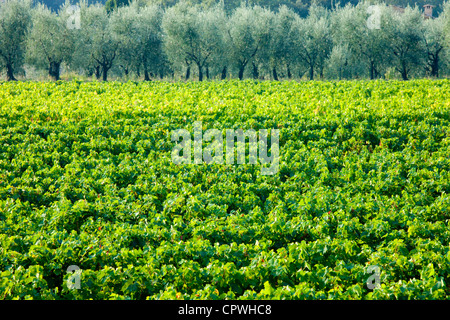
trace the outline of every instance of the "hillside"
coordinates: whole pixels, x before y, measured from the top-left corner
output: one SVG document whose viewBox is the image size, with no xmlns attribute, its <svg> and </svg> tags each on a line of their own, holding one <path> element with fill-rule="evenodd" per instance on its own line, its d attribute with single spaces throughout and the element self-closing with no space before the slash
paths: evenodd
<svg viewBox="0 0 450 320">
<path fill-rule="evenodd" d="M 46 6 L 54 11 L 56 11 L 67 1 L 65 0 L 34 0 L 34 3 L 42 3 L 46 5 Z M 95 3 L 99 2 L 100 3 L 105 4 L 106 0 L 87 0 L 88 3 Z M 79 2 L 81 2 L 77 0 L 70 0 L 71 3 L 75 4 Z"/>
<path fill-rule="evenodd" d="M 307 15 L 308 9 L 311 4 L 315 2 L 329 9 L 339 6 L 343 6 L 348 3 L 355 4 L 361 1 L 355 0 L 345 0 L 341 1 L 335 0 L 246 0 L 248 4 L 255 4 L 268 7 L 275 9 L 281 5 L 285 5 L 292 9 L 302 16 Z M 416 5 L 420 7 L 426 4 L 431 4 L 436 6 L 436 12 L 439 13 L 444 0 L 421 0 L 417 1 L 409 0 L 386 0 L 385 3 L 404 7 L 409 5 L 414 6 Z M 43 3 L 53 10 L 57 10 L 66 0 L 36 0 L 34 1 Z M 178 0 L 139 0 L 144 2 L 161 4 L 164 7 L 169 7 L 180 1 Z M 224 1 L 226 9 L 230 11 L 239 6 L 242 0 L 227 0 Z M 188 0 L 189 2 L 196 3 L 201 3 L 207 6 L 212 5 L 222 0 Z M 88 0 L 88 3 L 99 2 L 104 4 L 107 0 Z M 76 0 L 69 0 L 73 3 L 79 2 Z"/>
</svg>

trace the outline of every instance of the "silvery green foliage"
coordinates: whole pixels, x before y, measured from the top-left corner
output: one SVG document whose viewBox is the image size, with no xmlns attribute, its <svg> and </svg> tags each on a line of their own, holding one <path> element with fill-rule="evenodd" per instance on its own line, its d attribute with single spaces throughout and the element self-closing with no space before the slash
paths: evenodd
<svg viewBox="0 0 450 320">
<path fill-rule="evenodd" d="M 258 49 L 251 62 L 252 66 L 252 76 L 256 79 L 260 78 L 263 79 L 266 74 L 270 73 L 275 74 L 275 79 L 277 79 L 275 65 L 272 58 L 272 45 L 274 44 L 272 41 L 279 37 L 276 27 L 276 17 L 275 12 L 255 6 L 254 9 L 257 17 L 256 24 L 255 35 L 259 42 Z"/>
<path fill-rule="evenodd" d="M 168 9 L 165 14 L 162 22 L 164 39 L 164 49 L 170 62 L 174 65 L 179 67 L 182 66 L 188 69 L 193 65 L 197 66 L 199 81 L 203 80 L 203 75 L 206 69 L 213 61 L 216 53 L 222 46 L 222 29 L 225 22 L 225 12 L 219 7 L 214 7 L 207 9 L 203 9 L 198 6 L 192 6 L 185 2 L 181 2 L 175 6 Z M 187 74 L 186 78 L 190 77 Z"/>
<path fill-rule="evenodd" d="M 348 5 L 335 11 L 332 17 L 332 22 L 333 38 L 335 45 L 340 43 L 347 45 L 352 57 L 351 62 L 355 62 L 354 73 L 358 74 L 357 66 L 363 66 L 366 74 L 371 79 L 381 76 L 387 62 L 386 56 L 387 54 L 387 47 L 381 26 L 381 20 L 382 16 L 385 11 L 385 5 L 380 5 L 372 6 L 367 3 L 359 3 L 356 7 Z"/>
<path fill-rule="evenodd" d="M 381 18 L 381 26 L 391 61 L 391 64 L 401 76 L 403 80 L 407 80 L 411 72 L 415 71 L 425 61 L 425 44 L 423 36 L 424 32 L 424 19 L 422 14 L 417 7 L 414 8 L 406 7 L 404 13 L 400 13 L 388 7 L 383 10 Z"/>
<path fill-rule="evenodd" d="M 112 31 L 110 19 L 104 7 L 97 4 L 89 5 L 85 2 L 81 2 L 81 28 L 79 28 L 77 45 L 75 63 L 79 66 L 88 69 L 94 70 L 98 79 L 102 75 L 103 80 L 106 81 L 108 72 L 112 67 L 117 55 L 119 43 L 115 35 Z"/>
<path fill-rule="evenodd" d="M 194 8 L 195 12 L 187 13 L 189 7 L 181 3 L 176 6 L 170 8 L 165 11 L 162 23 L 163 37 L 164 41 L 163 45 L 163 49 L 174 69 L 179 70 L 185 68 L 187 69 L 186 78 L 189 77 L 192 61 L 184 51 L 180 43 L 186 42 L 194 44 L 192 49 L 196 48 L 194 45 L 198 40 L 198 36 L 192 27 L 192 19 L 191 14 L 196 14 L 197 9 Z"/>
<path fill-rule="evenodd" d="M 445 2 L 444 5 L 444 10 L 441 14 L 443 18 L 444 22 L 443 21 L 444 37 L 444 63 L 447 71 L 447 73 L 450 67 L 450 58 L 449 60 L 450 54 L 450 2 Z"/>
<path fill-rule="evenodd" d="M 162 34 L 161 27 L 163 12 L 159 6 L 153 5 L 143 7 L 138 5 L 138 2 L 132 2 L 129 6 L 119 7 L 111 16 L 111 22 L 112 30 L 119 44 L 118 55 L 118 63 L 122 66 L 126 73 L 133 70 L 139 73 L 143 70 L 145 80 L 150 80 L 150 73 L 155 73 L 158 69 L 162 59 Z"/>
<path fill-rule="evenodd" d="M 442 14 L 441 14 L 444 20 L 444 40 L 447 51 L 448 52 L 450 52 L 450 2 L 445 2 L 444 5 L 444 10 Z"/>
<path fill-rule="evenodd" d="M 203 33 L 210 45 L 211 54 L 205 62 L 205 72 L 208 72 L 207 76 L 210 77 L 222 71 L 223 67 L 228 63 L 225 57 L 227 53 L 226 38 L 228 30 L 226 13 L 223 6 L 217 5 L 210 8 L 201 16 Z"/>
<path fill-rule="evenodd" d="M 26 39 L 31 20 L 31 3 L 27 0 L 5 0 L 4 2 L 0 2 L 0 70 L 6 70 L 6 80 L 15 80 L 15 72 L 19 70 L 23 65 L 26 49 Z"/>
<path fill-rule="evenodd" d="M 226 4 L 221 0 L 218 5 L 214 7 L 210 12 L 211 19 L 216 19 L 218 28 L 217 31 L 218 40 L 218 45 L 214 51 L 212 56 L 211 61 L 208 65 L 208 70 L 212 77 L 216 76 L 221 79 L 227 78 L 230 61 L 229 56 L 230 47 L 231 45 L 229 35 L 229 31 L 228 18 L 226 8 Z"/>
<path fill-rule="evenodd" d="M 228 40 L 230 44 L 229 49 L 229 56 L 230 62 L 238 71 L 239 79 L 243 78 L 245 69 L 249 63 L 262 61 L 265 53 L 260 51 L 267 50 L 271 40 L 271 32 L 273 29 L 273 22 L 274 16 L 272 12 L 257 6 L 251 7 L 245 6 L 241 6 L 234 11 L 228 21 Z"/>
<path fill-rule="evenodd" d="M 292 78 L 292 70 L 295 66 L 296 56 L 297 54 L 293 45 L 293 37 L 292 24 L 296 16 L 295 12 L 283 5 L 279 9 L 274 18 L 274 25 L 270 47 L 270 63 L 274 70 L 278 69 L 285 68 L 287 78 Z"/>
<path fill-rule="evenodd" d="M 138 14 L 137 9 L 134 5 L 129 6 L 124 6 L 118 8 L 111 13 L 111 28 L 119 44 L 117 52 L 117 57 L 116 62 L 126 74 L 133 70 L 138 71 L 139 57 L 138 51 L 139 47 L 138 43 L 140 39 L 139 30 L 137 30 L 135 20 Z"/>
<path fill-rule="evenodd" d="M 75 46 L 74 30 L 67 27 L 67 22 L 68 16 L 67 9 L 67 5 L 61 9 L 59 15 L 53 12 L 43 5 L 39 5 L 33 10 L 32 21 L 32 27 L 27 42 L 27 61 L 39 68 L 44 68 L 48 70 L 50 76 L 55 80 L 59 80 L 60 71 L 60 67 L 63 62 L 69 63 Z"/>
<path fill-rule="evenodd" d="M 435 77 L 439 77 L 439 73 L 442 62 L 444 57 L 445 37 L 445 21 L 444 16 L 442 13 L 440 16 L 434 19 L 428 19 L 424 21 L 424 41 L 426 52 L 426 70 L 429 75 Z"/>
<path fill-rule="evenodd" d="M 329 57 L 327 61 L 326 69 L 325 70 L 327 78 L 334 79 L 342 80 L 344 78 L 349 78 L 351 75 L 351 65 L 350 67 L 351 54 L 347 44 L 342 43 L 334 46 Z"/>
<path fill-rule="evenodd" d="M 320 10 L 311 10 L 309 15 L 305 20 L 297 17 L 293 23 L 293 44 L 295 47 L 299 57 L 299 61 L 307 67 L 309 71 L 309 79 L 314 80 L 316 70 L 321 74 L 324 68 L 326 60 L 332 49 L 332 41 L 330 24 L 330 20 L 326 14 Z"/>
</svg>

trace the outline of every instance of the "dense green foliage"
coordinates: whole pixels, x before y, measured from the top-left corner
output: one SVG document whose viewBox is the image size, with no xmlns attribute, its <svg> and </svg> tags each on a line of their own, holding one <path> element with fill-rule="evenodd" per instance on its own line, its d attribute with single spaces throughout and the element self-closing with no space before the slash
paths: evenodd
<svg viewBox="0 0 450 320">
<path fill-rule="evenodd" d="M 146 299 L 448 299 L 450 295 L 450 147 L 450 84 L 449 80 L 397 82 L 256 82 L 245 81 L 170 83 L 161 82 L 139 83 L 26 82 L 0 83 L 0 299 Z M 174 165 L 171 160 L 171 130 L 191 129 L 194 121 L 202 121 L 204 129 L 280 129 L 280 171 L 274 176 L 261 176 L 259 165 Z M 81 288 L 69 290 L 66 284 L 69 264 L 81 267 Z M 368 290 L 366 268 L 372 264 L 381 269 L 381 288 Z"/>
<path fill-rule="evenodd" d="M 355 0 L 346 0 L 342 1 L 330 0 L 314 0 L 316 1 L 304 0 L 300 1 L 296 0 L 247 0 L 246 2 L 251 5 L 258 5 L 270 8 L 275 10 L 284 5 L 295 11 L 302 16 L 306 16 L 311 5 L 313 3 L 317 4 L 329 9 L 332 9 L 339 5 L 344 6 L 348 3 L 355 5 L 361 1 Z M 421 7 L 426 4 L 431 4 L 436 6 L 439 13 L 442 9 L 443 0 L 422 0 L 418 1 L 406 0 L 385 0 L 386 3 L 405 7 L 417 5 Z M 53 10 L 57 11 L 61 5 L 65 4 L 65 0 L 35 0 L 36 3 L 41 3 L 46 5 Z M 177 0 L 139 0 L 143 3 L 154 4 L 158 4 L 164 7 L 170 7 L 181 1 Z M 230 12 L 238 7 L 244 1 L 236 0 L 224 0 L 225 8 Z M 190 3 L 195 4 L 200 4 L 206 7 L 209 7 L 223 0 L 189 0 Z M 90 0 L 89 3 L 101 3 L 106 5 L 107 2 L 114 4 L 115 0 Z M 79 1 L 71 0 L 70 3 L 76 3 Z"/>
<path fill-rule="evenodd" d="M 68 2 L 56 13 L 42 6 L 32 7 L 29 0 L 6 0 L 0 4 L 0 71 L 6 80 L 18 80 L 101 79 L 148 80 L 157 79 L 174 81 L 182 79 L 215 80 L 252 78 L 256 80 L 314 80 L 391 79 L 448 78 L 450 73 L 450 2 L 445 2 L 442 7 L 425 9 L 418 6 L 400 9 L 383 2 L 373 5 L 368 1 L 329 8 L 315 4 L 308 7 L 308 15 L 303 15 L 288 6 L 261 6 L 251 1 L 231 10 L 222 2 L 209 5 L 186 0 L 169 7 L 161 3 L 111 0 L 104 5 L 91 5 L 87 0 L 71 7 Z"/>
<path fill-rule="evenodd" d="M 105 3 L 105 7 L 108 12 L 110 12 L 116 9 L 121 6 L 124 6 L 129 5 L 129 1 L 127 0 L 107 0 Z"/>
</svg>

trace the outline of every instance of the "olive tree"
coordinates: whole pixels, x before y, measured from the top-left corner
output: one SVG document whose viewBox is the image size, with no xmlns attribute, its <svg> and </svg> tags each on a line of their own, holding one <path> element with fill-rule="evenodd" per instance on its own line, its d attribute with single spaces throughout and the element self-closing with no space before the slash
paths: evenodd
<svg viewBox="0 0 450 320">
<path fill-rule="evenodd" d="M 313 81 L 316 69 L 321 74 L 332 48 L 332 40 L 329 20 L 327 16 L 321 16 L 311 12 L 306 19 L 296 18 L 293 23 L 293 44 L 295 47 L 301 62 L 309 69 L 309 79 Z"/>
<path fill-rule="evenodd" d="M 144 81 L 150 80 L 150 75 L 156 72 L 162 57 L 162 38 L 161 25 L 163 13 L 159 6 L 153 5 L 140 7 L 137 2 L 133 2 L 130 6 L 119 7 L 111 16 L 111 26 L 119 45 L 118 50 L 118 59 L 127 74 L 132 67 L 139 75 L 141 68 L 144 72 Z"/>
<path fill-rule="evenodd" d="M 16 80 L 14 73 L 23 66 L 26 48 L 26 40 L 30 24 L 31 24 L 31 3 L 27 0 L 5 0 L 4 2 L 0 2 L 0 69 L 6 70 L 6 77 L 7 81 Z"/>
<path fill-rule="evenodd" d="M 228 21 L 229 58 L 231 63 L 237 68 L 239 79 L 243 80 L 245 69 L 249 63 L 253 63 L 253 75 L 257 78 L 257 64 L 268 50 L 270 44 L 273 19 L 273 12 L 258 6 L 251 7 L 242 5 L 234 11 Z"/>
<path fill-rule="evenodd" d="M 450 2 L 445 2 L 444 5 L 444 9 L 442 13 L 441 14 L 444 21 L 444 27 L 443 25 L 444 31 L 444 43 L 446 48 L 449 49 L 448 51 L 450 52 Z M 449 57 L 450 55 L 450 54 L 448 55 Z"/>
<path fill-rule="evenodd" d="M 400 13 L 389 8 L 384 9 L 384 13 L 381 17 L 381 27 L 386 38 L 386 43 L 391 59 L 391 63 L 395 70 L 400 73 L 403 80 L 408 80 L 410 72 L 424 63 L 425 51 L 425 45 L 423 35 L 423 16 L 417 7 L 414 8 L 406 7 L 404 13 Z"/>
<path fill-rule="evenodd" d="M 204 71 L 208 72 L 208 67 L 214 61 L 214 57 L 217 52 L 221 50 L 223 40 L 221 31 L 222 26 L 225 22 L 225 13 L 218 5 L 207 9 L 203 9 L 199 6 L 192 6 L 185 2 L 181 2 L 175 6 L 168 9 L 164 15 L 162 24 L 164 40 L 164 49 L 170 62 L 174 65 L 184 65 L 186 68 L 186 80 L 190 75 L 190 68 L 192 64 L 197 65 L 199 82 L 203 80 Z"/>
<path fill-rule="evenodd" d="M 332 23 L 333 37 L 335 44 L 340 44 L 347 46 L 352 56 L 359 64 L 363 64 L 367 71 L 370 79 L 374 79 L 382 75 L 382 69 L 386 66 L 387 46 L 386 39 L 384 36 L 384 31 L 381 27 L 381 18 L 386 9 L 384 5 L 370 5 L 365 2 L 361 2 L 356 7 L 349 5 L 338 9 L 333 16 Z"/>
<path fill-rule="evenodd" d="M 329 57 L 327 61 L 326 69 L 327 77 L 340 80 L 344 78 L 348 78 L 351 74 L 352 70 L 350 63 L 351 57 L 351 53 L 346 43 L 339 43 L 334 45 L 332 49 Z"/>
<path fill-rule="evenodd" d="M 38 67 L 46 68 L 50 77 L 54 80 L 60 79 L 60 67 L 63 62 L 69 62 L 75 47 L 74 40 L 74 34 L 73 29 L 68 28 L 67 21 L 66 7 L 61 8 L 59 15 L 53 12 L 43 5 L 38 5 L 33 11 L 32 26 L 27 43 L 27 61 Z"/>
<path fill-rule="evenodd" d="M 97 79 L 101 75 L 103 80 L 106 81 L 108 76 L 108 72 L 112 67 L 118 52 L 119 43 L 111 27 L 110 18 L 103 6 L 97 4 L 89 5 L 83 2 L 81 4 L 81 27 L 77 35 L 78 37 L 77 46 L 75 52 L 76 56 L 74 60 L 74 63 L 87 69 L 94 68 Z"/>
<path fill-rule="evenodd" d="M 444 52 L 445 38 L 445 33 L 444 29 L 445 25 L 444 15 L 442 13 L 438 18 L 434 19 L 428 19 L 424 21 L 424 41 L 426 53 L 426 65 L 425 67 L 428 74 L 433 77 L 439 77 L 439 73 L 441 62 L 441 58 Z"/>
<path fill-rule="evenodd" d="M 273 29 L 271 35 L 271 40 L 269 45 L 270 55 L 270 64 L 272 68 L 272 73 L 274 80 L 278 80 L 278 73 L 277 69 L 284 67 L 286 68 L 286 74 L 289 79 L 292 77 L 292 66 L 294 63 L 296 55 L 293 44 L 292 33 L 292 24 L 296 16 L 295 12 L 285 6 L 281 6 L 275 15 L 273 21 Z"/>
</svg>

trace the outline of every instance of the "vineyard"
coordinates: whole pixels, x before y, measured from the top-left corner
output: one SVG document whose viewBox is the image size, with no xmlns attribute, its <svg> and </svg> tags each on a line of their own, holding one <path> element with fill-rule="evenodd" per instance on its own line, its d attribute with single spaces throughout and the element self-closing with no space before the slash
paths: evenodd
<svg viewBox="0 0 450 320">
<path fill-rule="evenodd" d="M 0 87 L 0 299 L 450 299 L 450 80 L 303 82 L 214 81 L 210 82 L 74 82 L 4 82 Z M 261 175 L 260 164 L 174 164 L 171 157 L 173 146 L 170 133 L 178 129 L 192 130 L 195 121 L 201 121 L 203 130 L 252 129 L 279 129 L 279 171 L 273 175 Z M 379 284 L 373 289 L 368 288 L 369 268 L 379 270 Z M 73 264 L 79 268 L 79 289 L 69 285 L 74 274 L 66 271 Z"/>
</svg>

